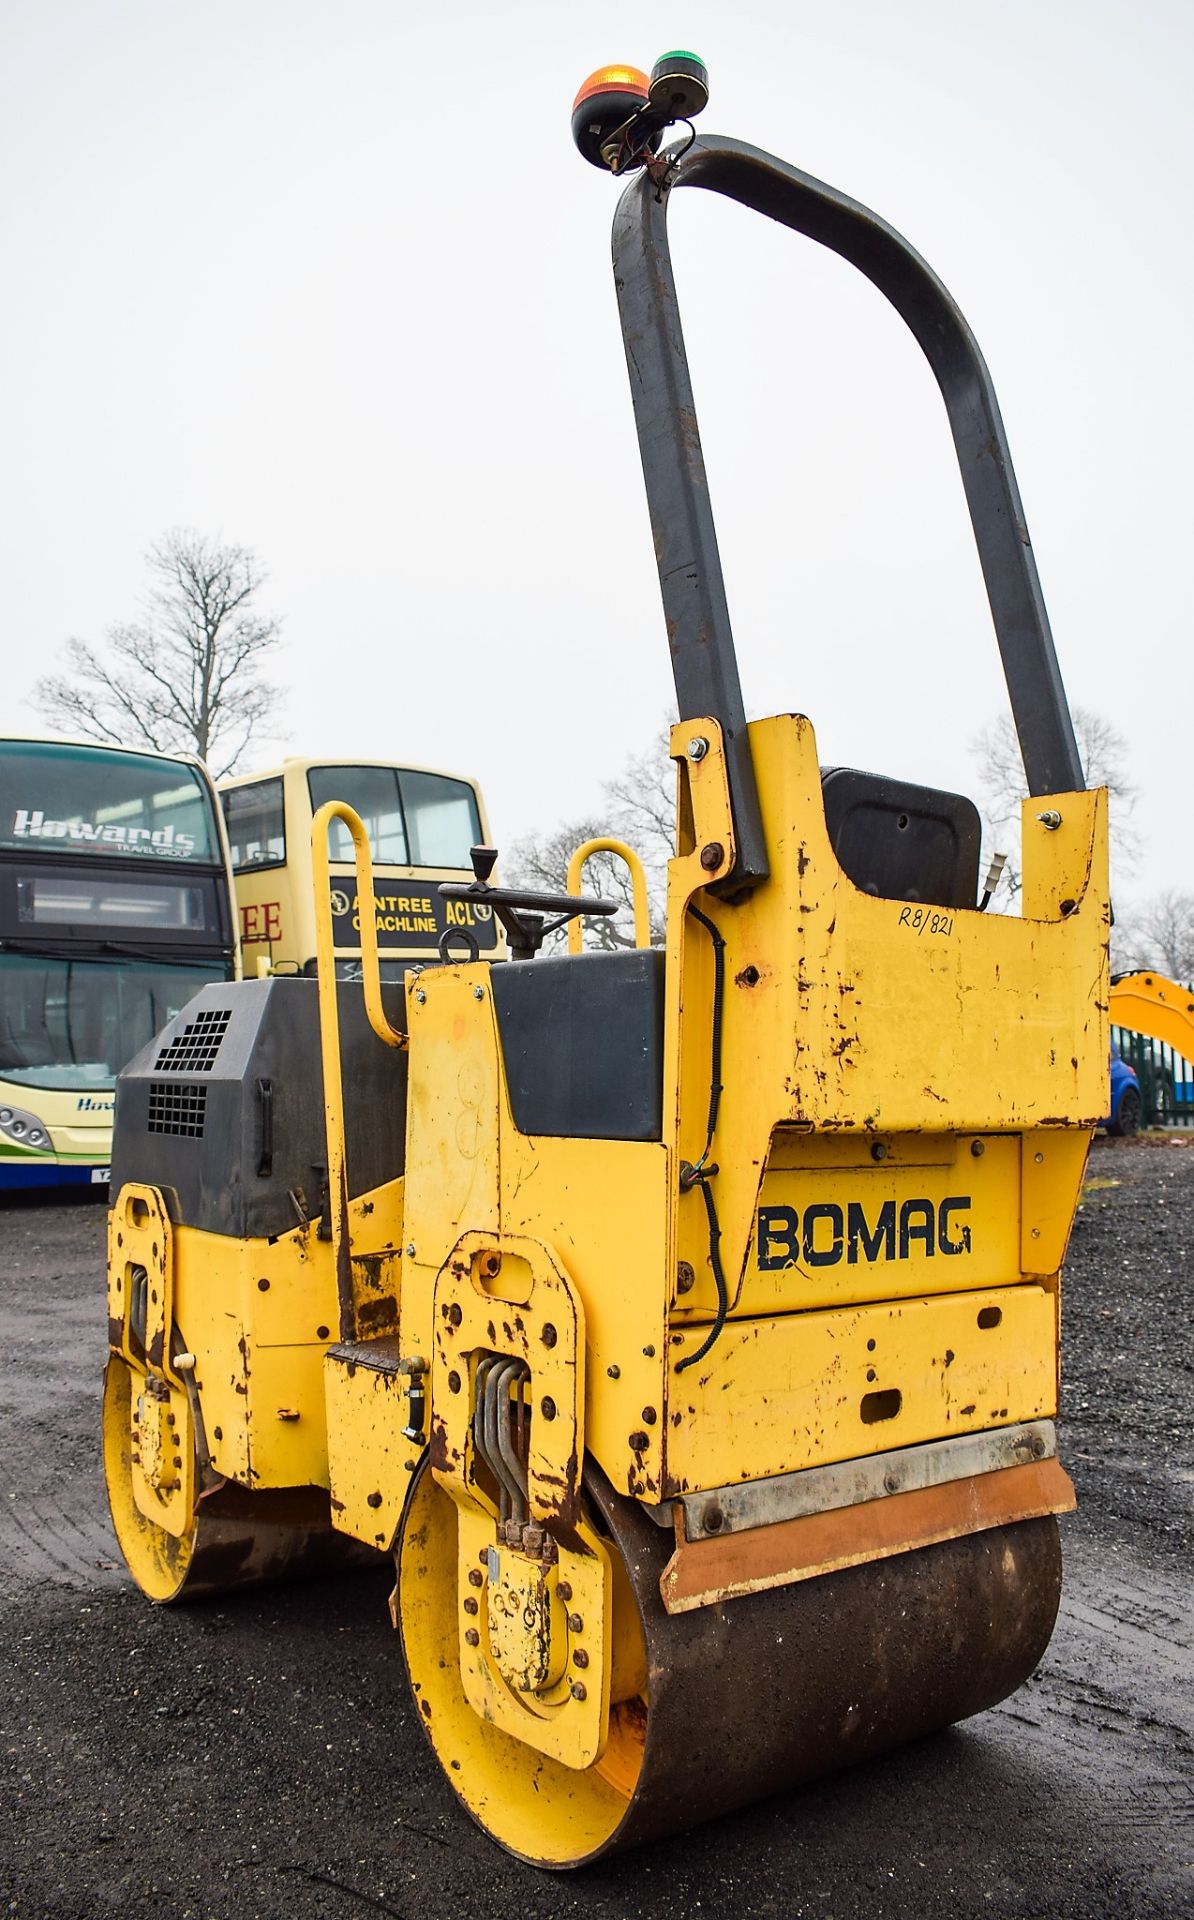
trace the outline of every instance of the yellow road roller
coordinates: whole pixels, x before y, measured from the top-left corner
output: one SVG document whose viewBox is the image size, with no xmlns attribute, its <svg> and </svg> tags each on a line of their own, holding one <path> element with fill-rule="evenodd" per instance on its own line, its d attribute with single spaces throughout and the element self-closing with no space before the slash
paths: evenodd
<svg viewBox="0 0 1194 1920">
<path fill-rule="evenodd" d="M 1046 1649 L 1060 1597 L 1059 1515 L 1074 1504 L 1056 1449 L 1060 1275 L 1090 1137 L 1107 1101 L 1108 1006 L 1105 794 L 1086 790 L 991 379 L 942 283 L 894 230 L 854 201 L 750 145 L 666 129 L 703 105 L 704 70 L 686 54 L 594 75 L 577 97 L 572 130 L 585 157 L 628 180 L 615 216 L 616 281 L 681 720 L 670 736 L 679 796 L 663 948 L 555 952 L 544 937 L 607 904 L 495 885 L 493 849 L 475 848 L 472 879 L 440 885 L 445 904 L 480 905 L 503 926 L 507 959 L 479 954 L 465 914 L 447 916 L 437 956 L 386 985 L 366 920 L 360 982 L 335 978 L 327 841 L 337 818 L 353 836 L 361 897 L 372 895 L 369 835 L 351 808 L 329 801 L 314 820 L 319 976 L 209 985 L 122 1075 L 116 1108 L 104 1437 L 112 1515 L 131 1573 L 152 1600 L 173 1602 L 364 1551 L 395 1556 L 393 1613 L 420 1722 L 450 1785 L 481 1826 L 518 1857 L 559 1869 L 685 1826 L 981 1712 L 1021 1684 Z M 746 722 L 668 253 L 668 210 L 684 188 L 714 190 L 830 248 L 868 275 L 908 324 L 936 373 L 956 447 L 1025 763 L 1023 886 L 1018 914 L 991 912 L 972 802 L 898 777 L 820 764 L 812 724 L 798 713 Z"/>
</svg>

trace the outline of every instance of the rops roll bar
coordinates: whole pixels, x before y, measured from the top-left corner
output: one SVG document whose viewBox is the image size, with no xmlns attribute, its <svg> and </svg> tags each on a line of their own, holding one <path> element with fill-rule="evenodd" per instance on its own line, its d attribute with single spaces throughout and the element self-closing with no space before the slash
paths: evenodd
<svg viewBox="0 0 1194 1920">
<path fill-rule="evenodd" d="M 680 716 L 714 716 L 724 731 L 737 850 L 736 866 L 719 888 L 741 889 L 767 877 L 767 863 L 734 646 L 680 319 L 667 233 L 667 206 L 676 187 L 700 187 L 740 202 L 816 241 L 852 263 L 886 296 L 913 332 L 931 366 L 945 402 L 988 594 L 1030 794 L 1079 790 L 1085 783 L 1011 459 L 990 375 L 967 323 L 938 277 L 898 233 L 868 209 L 758 148 L 714 136 L 667 152 L 632 180 L 619 201 L 612 234 L 615 277 Z"/>
</svg>

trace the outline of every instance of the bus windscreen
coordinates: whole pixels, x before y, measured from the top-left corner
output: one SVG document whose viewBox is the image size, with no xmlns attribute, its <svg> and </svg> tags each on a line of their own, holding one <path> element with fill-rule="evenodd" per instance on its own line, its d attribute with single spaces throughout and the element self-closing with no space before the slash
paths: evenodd
<svg viewBox="0 0 1194 1920">
<path fill-rule="evenodd" d="M 209 865 L 219 865 L 222 858 L 211 799 L 198 771 L 185 763 L 98 747 L 81 748 L 63 743 L 9 741 L 0 757 L 0 849 L 40 855 L 92 853 L 126 860 L 131 857 Z"/>
<path fill-rule="evenodd" d="M 312 767 L 307 774 L 313 810 L 330 800 L 346 801 L 360 815 L 368 833 L 373 859 L 379 865 L 469 870 L 469 849 L 480 840 L 481 828 L 475 793 L 466 782 L 444 776 L 395 767 L 365 765 Z M 332 862 L 350 862 L 353 857 L 351 839 L 343 823 L 335 821 L 328 841 Z"/>
</svg>

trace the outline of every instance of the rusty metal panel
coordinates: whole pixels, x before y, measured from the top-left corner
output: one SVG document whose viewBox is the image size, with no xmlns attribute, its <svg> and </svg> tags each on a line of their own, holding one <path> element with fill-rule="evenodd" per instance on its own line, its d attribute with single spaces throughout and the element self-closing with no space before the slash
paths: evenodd
<svg viewBox="0 0 1194 1920">
<path fill-rule="evenodd" d="M 735 1597 L 770 1590 L 1011 1524 L 1070 1511 L 1077 1505 L 1071 1481 L 1056 1459 L 1014 1466 L 961 1481 L 919 1489 L 832 1512 L 804 1516 L 777 1524 L 695 1543 L 680 1542 L 661 1577 L 661 1594 L 669 1614 L 721 1604 Z"/>
<path fill-rule="evenodd" d="M 682 1508 L 683 1533 L 689 1541 L 771 1525 L 805 1515 L 835 1510 L 891 1495 L 1056 1456 L 1056 1430 L 1052 1420 L 1037 1420 L 971 1435 L 868 1455 L 832 1466 L 817 1467 L 681 1496 L 674 1502 L 652 1510 L 659 1525 L 671 1527 L 676 1507 Z"/>
</svg>

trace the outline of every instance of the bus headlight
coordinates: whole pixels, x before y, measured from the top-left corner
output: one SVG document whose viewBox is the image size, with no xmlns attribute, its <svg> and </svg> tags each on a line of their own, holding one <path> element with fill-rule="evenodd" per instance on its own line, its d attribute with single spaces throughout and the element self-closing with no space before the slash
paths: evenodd
<svg viewBox="0 0 1194 1920">
<path fill-rule="evenodd" d="M 38 1149 L 48 1149 L 51 1145 L 48 1134 L 36 1115 L 8 1106 L 0 1108 L 0 1133 L 22 1144 Z"/>
</svg>

